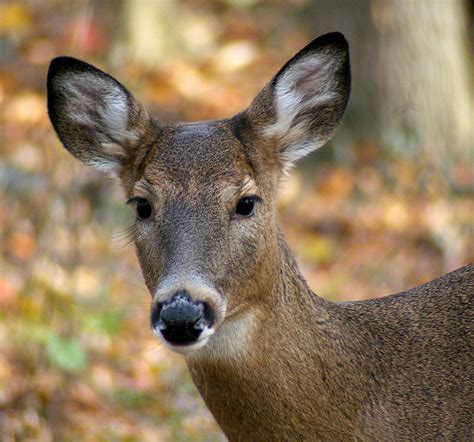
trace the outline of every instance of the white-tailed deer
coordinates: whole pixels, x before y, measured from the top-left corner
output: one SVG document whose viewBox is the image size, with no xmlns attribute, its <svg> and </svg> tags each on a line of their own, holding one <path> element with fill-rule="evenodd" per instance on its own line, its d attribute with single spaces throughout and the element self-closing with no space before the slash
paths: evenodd
<svg viewBox="0 0 474 442">
<path fill-rule="evenodd" d="M 229 119 L 185 124 L 164 124 L 152 118 L 119 82 L 89 64 L 66 56 L 52 60 L 48 76 L 48 106 L 50 118 L 64 146 L 81 161 L 118 176 L 136 214 L 135 247 L 151 297 L 151 329 L 168 347 L 184 355 L 197 388 L 229 440 L 473 440 L 473 265 L 468 265 L 431 282 L 399 294 L 362 302 L 330 302 L 311 293 L 281 235 L 276 219 L 276 203 L 279 178 L 297 159 L 324 145 L 336 129 L 344 111 L 350 93 L 350 68 L 347 42 L 340 33 L 331 33 L 316 39 L 285 64 L 245 111 Z"/>
</svg>

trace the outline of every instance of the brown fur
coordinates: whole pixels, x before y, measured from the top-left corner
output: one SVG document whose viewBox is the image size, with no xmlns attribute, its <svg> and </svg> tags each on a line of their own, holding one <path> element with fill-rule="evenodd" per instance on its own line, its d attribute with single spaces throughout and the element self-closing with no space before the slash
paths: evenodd
<svg viewBox="0 0 474 442">
<path fill-rule="evenodd" d="M 333 303 L 318 297 L 308 289 L 276 224 L 276 205 L 278 182 L 288 159 L 303 156 L 310 140 L 325 141 L 334 132 L 349 97 L 350 79 L 347 45 L 340 35 L 330 34 L 314 41 L 287 63 L 246 111 L 228 120 L 168 125 L 153 120 L 125 88 L 105 74 L 80 61 L 64 58 L 53 61 L 48 78 L 48 103 L 51 119 L 66 148 L 84 162 L 113 170 L 120 178 L 127 196 L 146 198 L 154 209 L 151 219 L 135 223 L 135 245 L 145 280 L 155 303 L 164 301 L 185 284 L 191 295 L 209 303 L 216 314 L 215 332 L 204 347 L 185 355 L 194 383 L 229 440 L 472 440 L 473 294 L 474 275 L 472 264 L 407 292 L 365 302 Z M 277 86 L 285 76 L 295 82 L 287 91 L 300 100 L 291 122 L 279 121 Z M 261 197 L 253 217 L 241 219 L 233 212 L 240 197 L 248 195 L 251 180 L 251 193 Z M 306 61 L 334 55 L 335 63 L 311 64 L 310 75 L 322 75 L 323 84 L 313 91 L 314 79 L 297 74 Z M 289 127 L 283 144 L 264 133 L 271 124 L 275 133 Z M 165 293 L 156 294 L 161 282 L 168 279 L 176 284 Z M 324 101 L 313 100 L 311 93 L 330 90 Z M 90 93 L 86 86 L 96 77 L 104 98 L 93 86 Z M 101 119 L 106 112 L 116 117 L 113 126 Z M 197 291 L 196 276 L 201 283 L 213 290 Z M 119 119 L 124 105 L 128 111 L 126 122 Z M 111 127 L 120 129 L 121 138 L 115 136 Z M 83 115 L 72 112 L 78 105 Z M 97 97 L 97 112 L 91 97 Z"/>
<path fill-rule="evenodd" d="M 474 267 L 470 265 L 414 289 L 392 296 L 363 302 L 333 303 L 316 296 L 306 286 L 287 251 L 285 245 L 281 243 L 282 260 L 285 271 L 282 281 L 271 302 L 267 304 L 250 341 L 252 346 L 245 358 L 192 357 L 187 361 L 194 381 L 209 408 L 230 440 L 471 440 L 473 435 L 472 408 L 473 395 L 470 371 L 472 367 Z"/>
</svg>

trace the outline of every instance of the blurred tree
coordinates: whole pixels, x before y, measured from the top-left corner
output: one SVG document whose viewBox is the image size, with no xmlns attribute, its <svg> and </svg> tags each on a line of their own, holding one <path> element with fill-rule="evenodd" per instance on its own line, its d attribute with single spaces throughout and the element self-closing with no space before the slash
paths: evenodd
<svg viewBox="0 0 474 442">
<path fill-rule="evenodd" d="M 371 18 L 371 0 L 361 0 L 350 2 L 343 0 L 319 0 L 308 2 L 306 7 L 301 10 L 301 18 L 306 26 L 310 37 L 314 38 L 323 33 L 337 31 L 342 32 L 347 38 L 350 48 L 352 83 L 351 96 L 344 119 L 344 123 L 337 131 L 332 143 L 334 147 L 333 151 L 338 158 L 338 162 L 342 159 L 351 157 L 354 139 L 371 139 L 377 133 L 378 123 L 378 115 L 375 105 L 377 92 L 374 87 L 375 79 L 375 72 L 374 67 L 376 59 L 376 49 L 378 42 L 378 33 Z"/>
<path fill-rule="evenodd" d="M 372 6 L 372 17 L 381 37 L 378 56 L 377 81 L 380 89 L 376 99 L 386 142 L 403 150 L 413 150 L 414 156 L 424 152 L 426 158 L 431 158 L 437 167 L 448 170 L 453 160 L 467 159 L 473 142 L 473 124 L 472 93 L 469 75 L 470 61 L 467 46 L 467 8 L 462 0 L 421 1 L 374 0 Z"/>
<path fill-rule="evenodd" d="M 123 15 L 127 36 L 127 44 L 131 55 L 145 65 L 157 65 L 163 58 L 179 49 L 181 45 L 180 30 L 180 15 L 181 3 L 175 0 L 162 0 L 158 1 L 144 0 L 124 0 L 123 5 Z"/>
<path fill-rule="evenodd" d="M 345 34 L 350 44 L 353 79 L 352 92 L 344 124 L 335 137 L 334 143 L 339 156 L 350 155 L 349 147 L 354 137 L 364 139 L 376 137 L 384 142 L 389 147 L 424 161 L 429 160 L 434 166 L 447 172 L 454 161 L 467 158 L 472 151 L 473 125 L 472 92 L 469 74 L 470 70 L 470 60 L 467 46 L 468 14 L 464 0 L 360 0 L 353 2 L 342 0 L 319 0 L 308 3 L 302 11 L 302 17 L 314 37 L 322 33 L 338 30 Z"/>
</svg>

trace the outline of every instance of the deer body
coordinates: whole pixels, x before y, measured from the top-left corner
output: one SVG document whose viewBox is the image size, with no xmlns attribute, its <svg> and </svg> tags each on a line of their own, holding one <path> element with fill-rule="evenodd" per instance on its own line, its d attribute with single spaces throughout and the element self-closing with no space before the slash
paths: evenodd
<svg viewBox="0 0 474 442">
<path fill-rule="evenodd" d="M 337 127 L 349 98 L 350 80 L 348 45 L 341 34 L 333 33 L 316 39 L 285 64 L 245 111 L 229 119 L 185 124 L 165 124 L 150 117 L 140 103 L 117 81 L 96 68 L 78 60 L 62 56 L 52 61 L 48 77 L 48 107 L 51 120 L 64 146 L 81 161 L 116 175 L 137 215 L 134 228 L 135 249 L 151 296 L 151 328 L 164 344 L 185 356 L 194 382 L 221 428 L 230 440 L 391 440 L 472 439 L 473 384 L 470 376 L 473 366 L 473 268 L 472 264 L 407 292 L 371 301 L 336 304 L 313 295 L 300 274 L 277 225 L 276 208 L 278 181 L 297 159 L 325 144 Z"/>
</svg>

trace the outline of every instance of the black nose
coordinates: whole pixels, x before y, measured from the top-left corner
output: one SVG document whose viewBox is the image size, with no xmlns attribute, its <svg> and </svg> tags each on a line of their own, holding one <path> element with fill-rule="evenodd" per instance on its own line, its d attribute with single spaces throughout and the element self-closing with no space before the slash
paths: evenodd
<svg viewBox="0 0 474 442">
<path fill-rule="evenodd" d="M 159 330 L 165 339 L 170 343 L 174 345 L 189 345 L 197 341 L 200 335 L 205 328 L 211 326 L 213 321 L 213 315 L 207 303 L 193 301 L 186 291 L 179 292 L 166 302 L 159 304 L 152 310 L 151 317 L 152 328 Z"/>
</svg>

